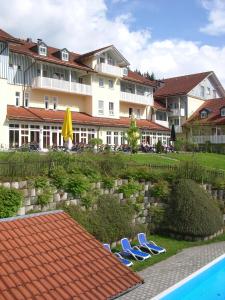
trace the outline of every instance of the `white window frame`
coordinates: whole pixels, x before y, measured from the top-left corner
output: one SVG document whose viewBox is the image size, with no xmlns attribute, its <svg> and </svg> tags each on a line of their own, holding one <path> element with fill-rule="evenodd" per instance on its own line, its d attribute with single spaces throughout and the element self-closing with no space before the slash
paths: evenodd
<svg viewBox="0 0 225 300">
<path fill-rule="evenodd" d="M 99 78 L 99 87 L 104 88 L 104 79 L 103 78 Z"/>
<path fill-rule="evenodd" d="M 200 112 L 200 115 L 201 119 L 207 118 L 208 116 L 208 114 L 206 110 L 204 110 Z"/>
<path fill-rule="evenodd" d="M 49 96 L 44 96 L 44 106 L 45 110 L 49 110 Z"/>
<path fill-rule="evenodd" d="M 223 108 L 221 108 L 221 116 L 224 117 L 225 117 L 225 107 Z"/>
<path fill-rule="evenodd" d="M 136 115 L 137 119 L 140 119 L 141 117 L 141 109 L 137 109 L 136 111 Z"/>
<path fill-rule="evenodd" d="M 211 90 L 210 87 L 207 87 L 207 95 L 210 95 L 211 94 Z"/>
<path fill-rule="evenodd" d="M 112 116 L 114 115 L 114 102 L 110 101 L 109 104 L 109 115 Z"/>
<path fill-rule="evenodd" d="M 25 92 L 24 95 L 24 107 L 27 108 L 29 107 L 30 98 L 30 94 L 27 92 Z"/>
<path fill-rule="evenodd" d="M 58 102 L 58 97 L 54 96 L 52 98 L 52 106 L 53 110 L 57 110 Z"/>
<path fill-rule="evenodd" d="M 20 92 L 15 92 L 15 106 L 18 107 L 20 106 Z"/>
<path fill-rule="evenodd" d="M 114 81 L 110 79 L 109 81 L 108 79 L 108 85 L 110 89 L 113 89 L 114 87 Z"/>
<path fill-rule="evenodd" d="M 202 84 L 200 87 L 200 95 L 203 99 L 205 96 L 205 88 Z"/>
<path fill-rule="evenodd" d="M 64 50 L 62 51 L 61 52 L 61 59 L 64 61 L 69 61 L 69 55 L 68 51 Z"/>
<path fill-rule="evenodd" d="M 104 115 L 104 101 L 102 100 L 98 100 L 98 114 L 100 115 Z"/>
<path fill-rule="evenodd" d="M 39 55 L 46 56 L 47 56 L 47 47 L 45 45 L 41 44 L 40 46 L 39 44 Z"/>
</svg>

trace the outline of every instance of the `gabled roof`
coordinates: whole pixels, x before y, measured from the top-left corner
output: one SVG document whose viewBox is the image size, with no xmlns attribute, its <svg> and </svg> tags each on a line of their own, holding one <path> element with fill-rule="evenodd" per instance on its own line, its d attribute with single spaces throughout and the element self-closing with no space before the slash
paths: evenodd
<svg viewBox="0 0 225 300">
<path fill-rule="evenodd" d="M 44 299 L 48 300 L 63 299 L 97 299 L 113 299 L 118 296 L 144 282 L 139 276 L 124 266 L 91 235 L 67 214 L 62 211 L 53 211 L 50 212 L 5 219 L 0 219 L 0 248 L 1 252 L 0 261 L 0 291 L 1 299 L 13 300 L 30 299 Z"/>
<path fill-rule="evenodd" d="M 154 99 L 156 100 L 154 100 L 154 105 L 153 106 L 156 110 L 163 111 L 167 111 L 168 109 L 166 107 L 165 103 L 163 103 L 159 100 Z"/>
<path fill-rule="evenodd" d="M 211 74 L 214 72 L 210 71 L 208 72 L 198 73 L 170 78 L 164 79 L 164 85 L 157 90 L 154 95 L 155 97 L 160 98 L 176 95 L 183 95 L 187 94 L 197 85 L 203 80 Z"/>
<path fill-rule="evenodd" d="M 121 58 L 122 61 L 124 61 L 124 66 L 130 65 L 129 64 L 129 63 L 120 52 L 114 45 L 111 45 L 104 47 L 94 50 L 90 52 L 85 53 L 79 56 L 78 61 L 83 61 L 85 58 L 90 57 L 97 54 L 101 54 L 103 52 L 111 50 L 117 55 Z"/>
<path fill-rule="evenodd" d="M 55 110 L 47 110 L 39 108 L 32 108 L 16 107 L 12 105 L 7 105 L 7 118 L 10 120 L 19 120 L 35 122 L 63 123 L 64 117 L 66 112 L 62 110 L 53 111 Z M 128 128 L 130 125 L 130 119 L 124 117 L 119 119 L 99 117 L 94 117 L 89 115 L 85 113 L 77 112 L 72 112 L 72 116 L 73 124 L 88 125 L 96 126 L 115 127 Z M 168 131 L 169 129 L 165 127 L 148 120 L 137 120 L 137 126 L 142 129 L 162 131 Z"/>
<path fill-rule="evenodd" d="M 221 114 L 220 110 L 225 106 L 225 98 L 218 98 L 216 99 L 206 100 L 192 116 L 185 122 L 184 126 L 187 125 L 195 124 L 202 125 L 225 125 L 225 117 L 222 117 Z M 205 119 L 200 117 L 200 112 L 204 110 L 208 110 L 208 115 Z"/>
<path fill-rule="evenodd" d="M 145 77 L 141 75 L 136 72 L 134 72 L 130 70 L 128 70 L 128 75 L 123 77 L 122 80 L 132 81 L 133 82 L 145 85 L 147 85 L 155 87 L 156 85 L 156 81 L 154 81 L 150 80 Z"/>
<path fill-rule="evenodd" d="M 17 43 L 21 43 L 20 40 L 14 37 L 8 33 L 4 31 L 1 29 L 0 30 L 0 41 L 12 42 Z"/>
</svg>

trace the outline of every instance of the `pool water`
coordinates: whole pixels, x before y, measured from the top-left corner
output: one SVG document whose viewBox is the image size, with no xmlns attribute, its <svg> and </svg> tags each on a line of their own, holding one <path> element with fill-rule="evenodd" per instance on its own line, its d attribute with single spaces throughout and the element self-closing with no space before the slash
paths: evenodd
<svg viewBox="0 0 225 300">
<path fill-rule="evenodd" d="M 165 296 L 165 294 L 156 299 L 165 300 L 193 300 L 197 299 L 206 300 L 225 300 L 225 255 L 221 256 L 221 257 L 200 270 L 193 274 L 192 278 L 185 282 L 179 287 L 179 282 L 177 288 L 169 292 Z"/>
</svg>

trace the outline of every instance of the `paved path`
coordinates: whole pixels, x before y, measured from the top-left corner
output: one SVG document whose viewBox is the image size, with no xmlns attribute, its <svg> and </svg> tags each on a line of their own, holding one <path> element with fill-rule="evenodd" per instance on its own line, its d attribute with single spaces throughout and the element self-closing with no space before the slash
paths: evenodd
<svg viewBox="0 0 225 300">
<path fill-rule="evenodd" d="M 179 253 L 171 257 L 166 260 L 149 267 L 143 271 L 139 272 L 139 274 L 145 281 L 145 283 L 139 287 L 119 298 L 121 300 L 142 300 L 150 299 L 154 296 L 165 290 L 194 272 L 213 260 L 219 256 L 225 253 L 225 242 L 221 242 L 217 243 L 214 243 L 207 245 L 190 248 L 185 249 Z"/>
</svg>

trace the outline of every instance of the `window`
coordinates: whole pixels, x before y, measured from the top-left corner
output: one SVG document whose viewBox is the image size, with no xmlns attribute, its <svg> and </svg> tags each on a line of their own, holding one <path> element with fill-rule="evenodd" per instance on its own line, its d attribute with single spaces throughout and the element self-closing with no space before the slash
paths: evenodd
<svg viewBox="0 0 225 300">
<path fill-rule="evenodd" d="M 113 65 L 115 65 L 115 61 L 113 59 L 109 54 L 108 56 L 108 60 L 107 58 L 108 64 Z"/>
<path fill-rule="evenodd" d="M 19 146 L 19 124 L 9 124 L 9 147 L 12 148 L 18 148 Z"/>
<path fill-rule="evenodd" d="M 114 103 L 113 102 L 109 102 L 109 115 L 112 115 L 110 116 L 114 115 Z"/>
<path fill-rule="evenodd" d="M 203 120 L 203 118 L 207 118 L 208 114 L 209 113 L 205 110 L 204 110 L 200 112 L 200 116 Z"/>
<path fill-rule="evenodd" d="M 203 99 L 205 96 L 205 88 L 206 87 L 202 86 L 200 88 L 200 95 Z"/>
<path fill-rule="evenodd" d="M 99 87 L 104 87 L 104 80 L 101 78 L 99 78 Z"/>
<path fill-rule="evenodd" d="M 100 57 L 99 61 L 101 62 L 99 63 L 105 63 L 105 57 Z"/>
<path fill-rule="evenodd" d="M 57 110 L 58 97 L 57 99 L 57 97 L 53 97 L 52 100 L 53 106 L 53 110 Z"/>
<path fill-rule="evenodd" d="M 141 113 L 140 109 L 137 109 L 137 111 L 136 115 L 137 119 L 140 119 L 141 115 Z"/>
<path fill-rule="evenodd" d="M 17 68 L 18 71 L 22 71 L 22 69 L 21 65 L 18 65 Z"/>
<path fill-rule="evenodd" d="M 9 67 L 12 68 L 13 68 L 13 64 L 11 63 L 9 63 Z"/>
<path fill-rule="evenodd" d="M 44 98 L 44 105 L 46 110 L 50 109 L 49 108 L 49 98 L 50 97 L 46 96 Z"/>
<path fill-rule="evenodd" d="M 25 93 L 24 96 L 24 107 L 28 108 L 29 106 L 29 93 Z"/>
<path fill-rule="evenodd" d="M 128 75 L 128 69 L 127 68 L 123 68 L 123 75 L 126 76 Z"/>
<path fill-rule="evenodd" d="M 114 83 L 113 80 L 109 80 L 108 82 L 109 86 L 109 88 L 113 88 L 114 87 Z"/>
<path fill-rule="evenodd" d="M 87 142 L 87 135 L 86 128 L 81 128 L 81 143 L 82 143 L 86 144 Z"/>
<path fill-rule="evenodd" d="M 20 106 L 20 92 L 16 92 L 15 95 L 15 106 L 18 106 L 16 107 Z"/>
<path fill-rule="evenodd" d="M 216 90 L 213 90 L 213 98 L 216 98 L 217 96 Z"/>
<path fill-rule="evenodd" d="M 179 126 L 179 119 L 174 119 L 174 124 L 175 126 Z"/>
<path fill-rule="evenodd" d="M 211 93 L 210 87 L 207 87 L 207 95 L 210 95 Z"/>
<path fill-rule="evenodd" d="M 132 117 L 133 113 L 133 108 L 129 108 L 129 117 Z"/>
<path fill-rule="evenodd" d="M 64 61 L 68 61 L 69 59 L 69 54 L 66 50 L 62 50 L 64 51 L 61 51 L 61 59 Z"/>
<path fill-rule="evenodd" d="M 78 80 L 81 85 L 83 82 L 83 78 L 81 77 L 80 76 Z"/>
<path fill-rule="evenodd" d="M 109 145 L 111 145 L 111 136 L 112 132 L 111 131 L 107 131 L 106 134 L 106 143 Z"/>
<path fill-rule="evenodd" d="M 119 140 L 118 137 L 118 132 L 114 132 L 114 145 L 118 145 Z"/>
<path fill-rule="evenodd" d="M 99 115 L 103 115 L 104 113 L 104 101 L 100 100 L 98 102 L 98 113 Z"/>
<path fill-rule="evenodd" d="M 156 114 L 156 120 L 163 121 L 167 121 L 167 113 L 165 112 L 157 111 Z"/>
<path fill-rule="evenodd" d="M 39 45 L 39 55 L 46 56 L 47 54 L 47 47 L 46 46 L 42 44 L 43 45 Z"/>
<path fill-rule="evenodd" d="M 224 117 L 225 117 L 225 107 L 223 108 L 221 108 L 221 116 Z"/>
</svg>

